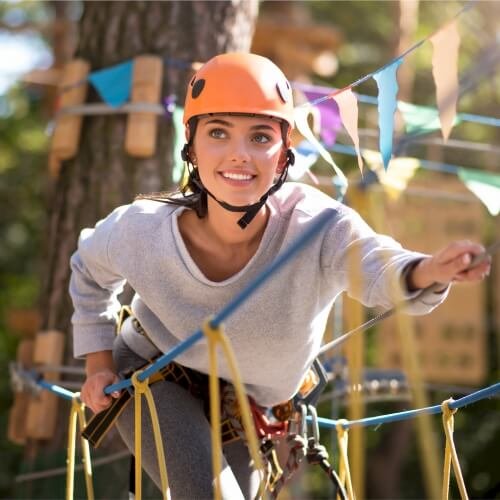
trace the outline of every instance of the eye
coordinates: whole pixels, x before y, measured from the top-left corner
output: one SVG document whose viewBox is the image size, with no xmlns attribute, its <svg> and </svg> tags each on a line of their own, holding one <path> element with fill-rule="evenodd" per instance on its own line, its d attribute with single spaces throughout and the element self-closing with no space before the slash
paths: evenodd
<svg viewBox="0 0 500 500">
<path fill-rule="evenodd" d="M 214 138 L 219 139 L 227 137 L 227 135 L 226 133 L 223 129 L 219 128 L 214 128 L 209 131 L 209 136 Z"/>
<path fill-rule="evenodd" d="M 266 144 L 270 142 L 272 140 L 271 137 L 265 134 L 264 134 L 258 133 L 260 134 L 256 134 L 253 138 L 253 142 L 254 141 L 260 144 Z"/>
</svg>

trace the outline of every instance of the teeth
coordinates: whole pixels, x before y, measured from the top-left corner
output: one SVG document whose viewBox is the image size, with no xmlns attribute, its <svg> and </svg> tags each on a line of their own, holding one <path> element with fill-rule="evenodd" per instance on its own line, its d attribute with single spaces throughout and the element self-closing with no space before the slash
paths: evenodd
<svg viewBox="0 0 500 500">
<path fill-rule="evenodd" d="M 248 174 L 243 174 L 229 173 L 223 172 L 222 175 L 226 178 L 236 180 L 248 180 L 252 179 L 253 176 Z"/>
</svg>

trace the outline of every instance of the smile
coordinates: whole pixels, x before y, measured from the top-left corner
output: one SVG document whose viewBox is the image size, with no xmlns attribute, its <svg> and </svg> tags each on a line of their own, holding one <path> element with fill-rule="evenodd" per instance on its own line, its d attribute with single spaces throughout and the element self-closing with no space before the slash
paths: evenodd
<svg viewBox="0 0 500 500">
<path fill-rule="evenodd" d="M 243 173 L 224 172 L 220 172 L 220 174 L 223 178 L 238 181 L 247 181 L 252 180 L 255 176 L 251 174 Z"/>
</svg>

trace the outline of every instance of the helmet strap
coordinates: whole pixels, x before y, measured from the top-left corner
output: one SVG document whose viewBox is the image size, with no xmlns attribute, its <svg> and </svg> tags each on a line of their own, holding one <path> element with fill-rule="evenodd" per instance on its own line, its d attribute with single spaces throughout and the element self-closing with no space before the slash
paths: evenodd
<svg viewBox="0 0 500 500">
<path fill-rule="evenodd" d="M 288 172 L 288 167 L 294 163 L 295 159 L 292 149 L 288 149 L 286 153 L 286 163 L 278 179 L 262 197 L 255 204 L 239 206 L 233 205 L 218 199 L 202 184 L 197 168 L 191 171 L 191 177 L 192 181 L 201 191 L 205 192 L 221 206 L 225 209 L 232 212 L 246 212 L 236 223 L 243 229 L 247 227 L 267 201 L 268 197 L 280 189 L 283 184 L 286 180 Z"/>
</svg>

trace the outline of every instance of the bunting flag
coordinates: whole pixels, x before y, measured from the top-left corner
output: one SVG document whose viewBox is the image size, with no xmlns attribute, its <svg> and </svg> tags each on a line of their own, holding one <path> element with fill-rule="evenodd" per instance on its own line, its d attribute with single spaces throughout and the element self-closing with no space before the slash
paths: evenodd
<svg viewBox="0 0 500 500">
<path fill-rule="evenodd" d="M 405 125 L 405 131 L 409 134 L 427 133 L 441 128 L 438 112 L 437 108 L 416 105 L 409 103 L 398 101 L 397 106 L 402 115 Z M 453 126 L 458 124 L 462 121 L 458 115 L 454 117 Z"/>
<path fill-rule="evenodd" d="M 455 119 L 458 96 L 459 85 L 458 80 L 458 52 L 460 40 L 456 21 L 453 21 L 430 38 L 433 45 L 432 71 L 436 87 L 436 96 L 443 138 L 446 142 L 450 134 Z"/>
<path fill-rule="evenodd" d="M 295 161 L 294 165 L 289 168 L 288 172 L 288 176 L 294 181 L 298 180 L 304 176 L 316 162 L 319 158 L 319 154 L 311 147 L 309 141 L 303 141 L 295 147 Z"/>
<path fill-rule="evenodd" d="M 111 107 L 118 107 L 128 101 L 131 93 L 133 68 L 133 61 L 130 60 L 123 63 L 107 68 L 90 73 L 88 78 L 104 101 Z"/>
<path fill-rule="evenodd" d="M 500 213 L 500 175 L 492 173 L 492 172 L 480 171 L 459 167 L 457 172 L 459 177 L 469 190 L 473 192 L 483 203 L 486 207 L 491 215 L 495 216 Z"/>
<path fill-rule="evenodd" d="M 397 59 L 391 64 L 379 72 L 373 75 L 378 87 L 379 137 L 379 147 L 383 160 L 384 168 L 387 170 L 392 153 L 392 149 L 394 122 L 394 115 L 397 104 L 397 98 L 398 86 L 396 76 L 397 71 L 402 62 L 402 59 Z"/>
<path fill-rule="evenodd" d="M 320 116 L 320 135 L 321 139 L 326 146 L 335 145 L 337 133 L 341 126 L 341 118 L 339 112 L 339 108 L 336 102 L 330 99 L 318 103 L 315 107 L 319 110 Z M 308 100 L 314 100 L 320 98 L 325 97 L 325 93 L 318 91 L 302 90 L 302 91 Z"/>
<path fill-rule="evenodd" d="M 309 114 L 309 109 L 302 107 L 294 109 L 295 124 L 298 130 L 306 140 L 310 142 L 316 150 L 327 163 L 331 165 L 339 179 L 339 183 L 345 190 L 348 185 L 347 179 L 339 167 L 335 163 L 331 155 L 318 140 L 314 135 L 309 126 L 307 118 Z"/>
<path fill-rule="evenodd" d="M 172 121 L 174 129 L 173 152 L 173 167 L 172 174 L 174 183 L 178 183 L 181 181 L 184 171 L 184 163 L 181 156 L 181 153 L 185 140 L 183 118 L 184 108 L 175 105 L 172 115 Z"/>
<path fill-rule="evenodd" d="M 347 89 L 347 90 L 333 97 L 338 105 L 342 122 L 354 144 L 357 155 L 358 165 L 362 174 L 363 171 L 363 163 L 359 147 L 358 122 L 358 101 L 351 89 Z"/>
<path fill-rule="evenodd" d="M 411 180 L 420 164 L 418 159 L 410 157 L 398 157 L 391 160 L 390 168 L 386 170 L 383 165 L 383 159 L 379 152 L 371 150 L 363 150 L 363 156 L 368 166 L 377 176 L 381 185 L 391 199 L 396 200 L 406 188 L 410 180 Z"/>
</svg>

